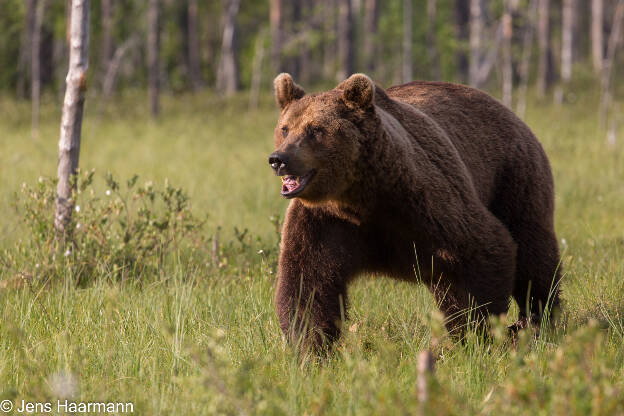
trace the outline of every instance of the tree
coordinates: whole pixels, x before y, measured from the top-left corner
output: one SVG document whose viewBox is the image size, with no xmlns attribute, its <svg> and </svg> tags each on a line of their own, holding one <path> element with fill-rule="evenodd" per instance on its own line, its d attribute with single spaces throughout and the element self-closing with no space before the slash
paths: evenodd
<svg viewBox="0 0 624 416">
<path fill-rule="evenodd" d="M 147 48 L 148 72 L 148 90 L 150 110 L 152 117 L 157 117 L 160 110 L 159 100 L 160 80 L 160 34 L 159 21 L 160 7 L 159 0 L 149 0 L 147 13 L 148 25 Z"/>
<path fill-rule="evenodd" d="M 503 90 L 502 100 L 503 104 L 510 108 L 512 107 L 513 72 L 512 61 L 512 53 L 511 49 L 513 24 L 512 26 L 512 0 L 504 0 L 503 29 L 503 43 L 502 52 L 503 58 L 502 67 L 502 77 L 503 81 L 502 92 Z"/>
<path fill-rule="evenodd" d="M 412 44 L 412 21 L 413 17 L 412 12 L 412 0 L 403 0 L 403 59 L 402 78 L 404 83 L 411 82 L 413 79 Z"/>
<path fill-rule="evenodd" d="M 260 91 L 262 72 L 262 66 L 265 53 L 265 43 L 266 31 L 264 28 L 256 37 L 252 69 L 252 75 L 250 89 L 249 110 L 254 110 L 257 108 Z"/>
<path fill-rule="evenodd" d="M 520 77 L 520 84 L 518 89 L 516 113 L 523 119 L 526 111 L 526 94 L 528 87 L 528 82 L 529 76 L 534 34 L 535 31 L 533 22 L 536 20 L 538 0 L 530 0 L 526 17 L 526 23 L 523 36 L 523 47 L 522 56 L 519 73 Z"/>
<path fill-rule="evenodd" d="M 622 21 L 624 17 L 624 0 L 618 0 L 612 22 L 611 31 L 608 42 L 606 57 L 602 65 L 601 84 L 600 124 L 602 128 L 606 127 L 607 114 L 610 106 L 613 95 L 611 77 L 616 53 L 620 43 L 621 43 Z"/>
<path fill-rule="evenodd" d="M 187 35 L 188 43 L 187 58 L 188 72 L 192 88 L 195 92 L 203 87 L 203 82 L 201 74 L 201 64 L 199 48 L 199 31 L 198 4 L 197 0 L 188 0 L 187 15 Z"/>
<path fill-rule="evenodd" d="M 470 11 L 469 2 L 466 0 L 455 0 L 455 5 L 454 10 L 457 32 L 457 40 L 458 46 L 456 52 L 456 60 L 459 82 L 466 82 L 469 77 L 469 61 L 467 51 L 467 46 L 469 38 L 469 31 Z"/>
<path fill-rule="evenodd" d="M 575 7 L 575 0 L 563 0 L 562 11 L 562 23 L 561 66 L 561 79 L 566 84 L 570 81 L 572 74 L 573 52 L 573 34 L 575 15 L 574 11 Z"/>
<path fill-rule="evenodd" d="M 437 49 L 436 32 L 437 10 L 437 0 L 427 0 L 427 19 L 428 23 L 427 30 L 427 53 L 429 62 L 431 78 L 435 80 L 440 79 L 441 75 L 439 57 Z"/>
<path fill-rule="evenodd" d="M 538 36 L 539 55 L 538 72 L 538 92 L 542 97 L 546 95 L 546 91 L 550 86 L 554 78 L 552 60 L 550 37 L 550 0 L 539 0 L 538 5 L 538 28 L 537 32 Z"/>
<path fill-rule="evenodd" d="M 379 8 L 379 4 L 378 0 L 365 0 L 363 43 L 365 66 L 365 70 L 371 74 L 374 74 L 376 70 L 376 60 L 378 28 Z"/>
<path fill-rule="evenodd" d="M 591 7 L 591 29 L 592 61 L 594 70 L 597 74 L 601 72 L 603 63 L 604 49 L 604 42 L 603 37 L 604 5 L 603 0 L 592 0 Z"/>
<path fill-rule="evenodd" d="M 71 178 L 77 171 L 79 159 L 81 136 L 81 129 L 85 96 L 88 65 L 89 29 L 90 0 L 72 0 L 70 31 L 70 41 L 69 68 L 67 76 L 67 83 L 63 105 L 59 145 L 58 180 L 56 196 L 54 225 L 58 236 L 64 241 L 69 232 L 67 227 L 71 218 L 71 214 L 74 206 L 72 198 L 72 183 Z"/>
<path fill-rule="evenodd" d="M 271 62 L 272 68 L 275 73 L 280 73 L 284 71 L 281 53 L 283 32 L 283 7 L 282 0 L 270 0 L 270 16 L 271 38 Z"/>
<path fill-rule="evenodd" d="M 240 0 L 224 0 L 223 30 L 221 54 L 219 64 L 217 75 L 217 90 L 221 93 L 227 96 L 234 94 L 238 88 L 238 69 L 236 39 L 236 19 L 240 5 Z"/>
<path fill-rule="evenodd" d="M 354 39 L 353 20 L 351 0 L 339 0 L 339 13 L 338 36 L 338 46 L 339 66 L 336 76 L 338 83 L 344 80 L 353 73 L 354 57 Z"/>
<path fill-rule="evenodd" d="M 31 93 L 32 115 L 32 138 L 38 138 L 39 134 L 39 116 L 41 89 L 41 36 L 44 13 L 45 13 L 46 0 L 38 0 L 36 7 L 33 29 L 31 40 L 32 41 L 31 52 Z"/>
<path fill-rule="evenodd" d="M 479 87 L 479 73 L 481 62 L 481 41 L 483 26 L 483 16 L 481 0 L 470 0 L 470 46 L 469 69 L 469 82 L 471 86 Z"/>
</svg>

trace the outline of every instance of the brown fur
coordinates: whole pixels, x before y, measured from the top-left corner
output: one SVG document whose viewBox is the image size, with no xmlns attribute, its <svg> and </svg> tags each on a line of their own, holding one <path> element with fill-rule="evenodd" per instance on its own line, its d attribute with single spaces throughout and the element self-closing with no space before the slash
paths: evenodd
<svg viewBox="0 0 624 416">
<path fill-rule="evenodd" d="M 559 255 L 553 221 L 554 201 L 553 180 L 547 156 L 529 128 L 509 110 L 485 93 L 460 85 L 435 82 L 413 82 L 384 90 L 362 74 L 354 75 L 331 91 L 306 96 L 288 74 L 281 74 L 276 80 L 276 98 L 282 110 L 275 132 L 275 152 L 289 161 L 282 174 L 303 175 L 313 169 L 317 172 L 302 192 L 290 203 L 283 228 L 276 303 L 281 329 L 292 338 L 302 335 L 305 342 L 318 346 L 325 339 L 337 339 L 346 309 L 346 285 L 361 273 L 379 274 L 412 281 L 420 280 L 430 288 L 446 318 L 449 331 L 461 331 L 466 322 L 465 310 L 476 307 L 476 317 L 507 312 L 511 295 L 520 305 L 522 320 L 534 313 L 539 318 L 547 303 L 558 305 Z"/>
</svg>

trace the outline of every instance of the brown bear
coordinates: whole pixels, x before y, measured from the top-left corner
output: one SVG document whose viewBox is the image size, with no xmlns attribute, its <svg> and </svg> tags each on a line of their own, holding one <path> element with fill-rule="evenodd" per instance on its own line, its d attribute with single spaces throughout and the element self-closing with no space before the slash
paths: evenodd
<svg viewBox="0 0 624 416">
<path fill-rule="evenodd" d="M 362 273 L 381 275 L 412 281 L 421 281 L 428 286 L 445 316 L 448 331 L 462 334 L 470 315 L 483 321 L 488 314 L 506 313 L 512 295 L 521 310 L 518 325 L 541 318 L 546 308 L 559 305 L 559 250 L 554 228 L 554 185 L 548 158 L 532 131 L 506 107 L 483 92 L 465 86 L 440 82 L 413 82 L 384 90 L 364 74 L 354 74 L 331 91 L 308 95 L 285 73 L 274 79 L 275 93 L 281 112 L 274 135 L 275 151 L 268 159 L 275 174 L 282 177 L 282 196 L 291 199 L 283 226 L 276 299 L 277 311 L 281 328 L 289 338 L 317 347 L 337 338 L 346 311 L 348 283 Z"/>
</svg>

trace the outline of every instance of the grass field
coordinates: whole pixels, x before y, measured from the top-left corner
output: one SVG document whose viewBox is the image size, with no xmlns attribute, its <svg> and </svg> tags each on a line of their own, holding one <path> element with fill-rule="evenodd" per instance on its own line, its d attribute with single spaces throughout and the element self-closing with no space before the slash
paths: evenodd
<svg viewBox="0 0 624 416">
<path fill-rule="evenodd" d="M 219 265 L 210 264 L 210 241 L 192 255 L 182 249 L 173 253 L 151 274 L 121 282 L 105 275 L 77 288 L 70 275 L 46 284 L 35 279 L 19 285 L 20 272 L 34 269 L 24 248 L 30 237 L 11 204 L 23 183 L 35 185 L 39 177 L 55 175 L 60 109 L 48 101 L 43 110 L 40 137 L 36 142 L 30 136 L 28 104 L 0 98 L 0 231 L 0 249 L 15 262 L 0 267 L 0 400 L 54 403 L 63 397 L 78 402 L 133 402 L 135 414 L 413 414 L 417 409 L 417 357 L 420 350 L 431 347 L 438 360 L 424 414 L 459 414 L 624 415 L 624 151 L 609 149 L 597 127 L 597 98 L 589 95 L 563 107 L 533 101 L 526 118 L 550 156 L 556 183 L 556 226 L 564 257 L 563 312 L 555 328 L 534 341 L 527 331 L 515 349 L 501 336 L 486 344 L 473 336 L 458 344 L 444 335 L 431 297 L 423 287 L 382 279 L 361 278 L 351 289 L 352 309 L 344 334 L 333 353 L 324 360 L 300 359 L 282 340 L 273 307 L 277 237 L 271 216 L 283 214 L 286 204 L 279 195 L 280 184 L 267 166 L 277 112 L 268 96 L 256 112 L 247 113 L 245 96 L 227 103 L 212 95 L 164 97 L 162 118 L 157 122 L 148 120 L 142 96 L 129 94 L 96 117 L 96 99 L 87 100 L 80 165 L 84 169 L 96 169 L 94 191 L 105 196 L 104 174 L 109 171 L 124 180 L 138 173 L 140 181 L 169 182 L 188 191 L 194 214 L 207 217 L 203 233 L 210 238 L 220 226 L 224 261 Z M 514 305 L 505 322 L 512 322 L 517 309 Z M 494 329 L 502 332 L 504 321 Z"/>
</svg>

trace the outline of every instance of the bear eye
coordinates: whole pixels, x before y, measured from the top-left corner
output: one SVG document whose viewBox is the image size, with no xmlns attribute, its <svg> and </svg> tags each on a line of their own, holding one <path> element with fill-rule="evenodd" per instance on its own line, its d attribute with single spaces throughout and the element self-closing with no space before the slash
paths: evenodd
<svg viewBox="0 0 624 416">
<path fill-rule="evenodd" d="M 288 128 L 287 126 L 283 126 L 281 129 L 283 137 L 285 138 L 288 134 Z"/>
</svg>

